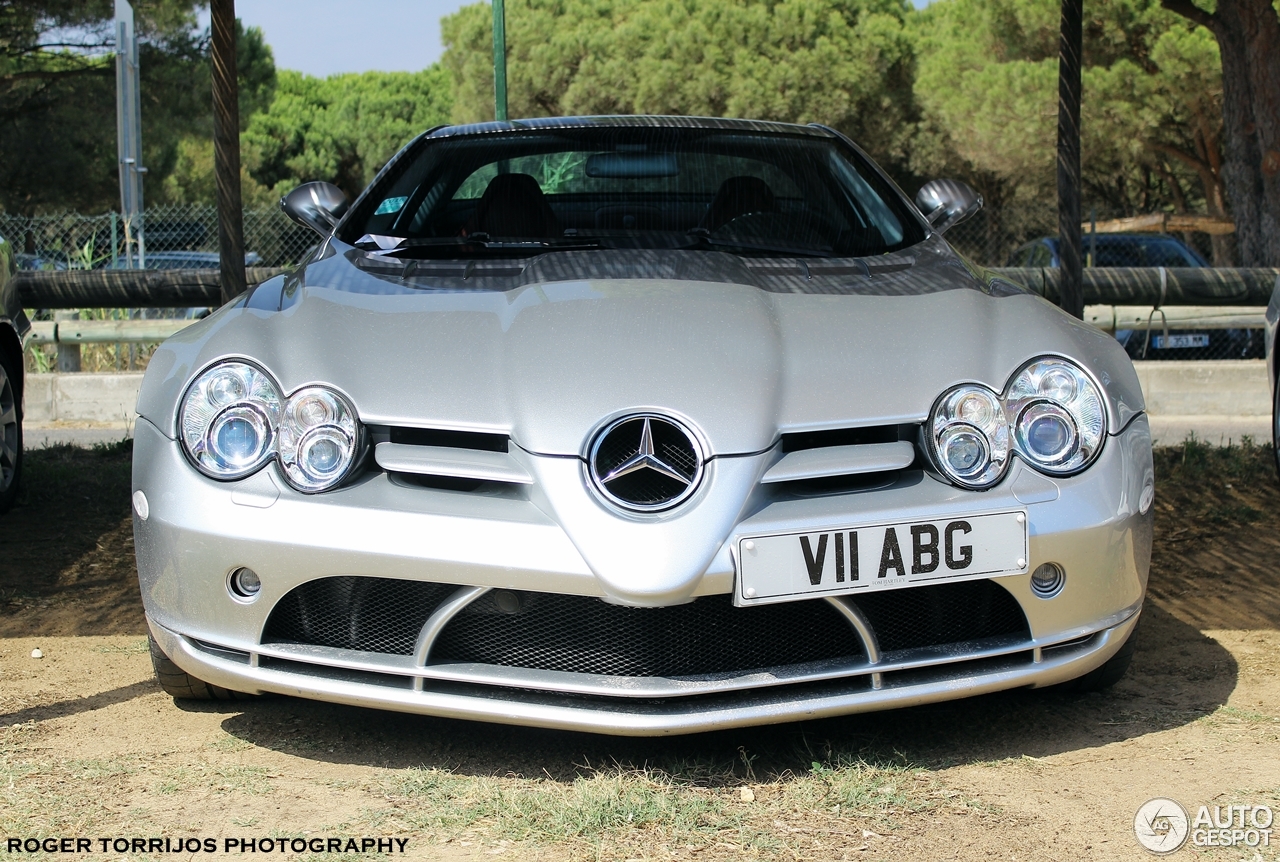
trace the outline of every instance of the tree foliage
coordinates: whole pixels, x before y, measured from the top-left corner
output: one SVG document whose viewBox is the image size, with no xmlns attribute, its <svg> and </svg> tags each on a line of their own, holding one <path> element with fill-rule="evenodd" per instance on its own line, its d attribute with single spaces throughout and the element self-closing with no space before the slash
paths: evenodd
<svg viewBox="0 0 1280 862">
<path fill-rule="evenodd" d="M 249 172 L 258 185 L 284 192 L 301 182 L 318 179 L 333 182 L 354 198 L 393 154 L 418 133 L 449 120 L 452 93 L 447 74 L 437 66 L 420 72 L 345 74 L 322 79 L 290 71 L 281 72 L 274 99 L 268 108 L 252 117 L 241 142 Z"/>
<path fill-rule="evenodd" d="M 71 208 L 95 213 L 118 205 L 113 8 L 109 0 L 10 0 L 0 7 L 0 208 L 26 213 Z M 164 199 L 164 180 L 177 164 L 182 143 L 188 136 L 210 137 L 212 132 L 208 33 L 196 31 L 196 0 L 138 0 L 134 4 L 140 51 L 143 157 L 149 171 L 146 192 L 149 203 Z M 242 119 L 264 108 L 271 100 L 275 78 L 274 61 L 258 30 L 239 32 L 238 47 Z"/>
<path fill-rule="evenodd" d="M 636 113 L 754 117 L 801 123 L 822 122 L 852 135 L 891 166 L 898 164 L 913 117 L 911 91 L 912 52 L 905 25 L 911 6 L 901 0 L 559 0 L 523 0 L 507 3 L 510 116 L 543 116 L 555 114 Z M 487 3 L 466 7 L 443 21 L 442 30 L 447 48 L 443 61 L 456 83 L 453 117 L 462 122 L 493 118 L 491 50 L 492 18 Z"/>
</svg>

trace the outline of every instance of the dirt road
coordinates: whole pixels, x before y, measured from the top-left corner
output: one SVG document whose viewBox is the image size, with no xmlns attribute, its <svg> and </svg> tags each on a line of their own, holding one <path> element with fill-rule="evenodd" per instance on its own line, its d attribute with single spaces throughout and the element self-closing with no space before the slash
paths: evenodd
<svg viewBox="0 0 1280 862">
<path fill-rule="evenodd" d="M 0 848 L 7 838 L 86 837 L 94 842 L 86 858 L 261 858 L 225 841 L 269 838 L 275 857 L 353 859 L 361 838 L 407 840 L 403 857 L 427 859 L 1151 859 L 1134 839 L 1133 817 L 1140 804 L 1157 795 L 1176 799 L 1195 817 L 1200 806 L 1267 805 L 1280 812 L 1280 576 L 1280 489 L 1265 450 L 1192 447 L 1159 452 L 1156 545 L 1150 591 L 1132 671 L 1113 691 L 1079 698 L 1044 692 L 1015 692 L 917 709 L 671 740 L 626 740 L 435 720 L 274 697 L 224 704 L 175 703 L 153 685 L 132 568 L 127 451 L 45 450 L 32 459 L 25 503 L 0 522 Z M 1187 848 L 1172 857 L 1232 860 L 1280 859 L 1277 847 Z M 215 840 L 216 853 L 112 844 L 116 839 Z"/>
</svg>

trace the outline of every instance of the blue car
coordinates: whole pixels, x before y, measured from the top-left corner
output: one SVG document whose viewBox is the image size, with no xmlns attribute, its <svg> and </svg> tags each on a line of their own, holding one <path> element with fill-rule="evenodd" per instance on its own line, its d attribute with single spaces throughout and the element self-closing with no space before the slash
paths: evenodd
<svg viewBox="0 0 1280 862">
<path fill-rule="evenodd" d="M 1173 236 L 1162 234 L 1091 234 L 1085 233 L 1082 251 L 1086 266 L 1109 267 L 1208 267 L 1209 263 L 1197 252 Z M 1014 252 L 1006 265 L 1010 267 L 1060 267 L 1059 240 L 1055 237 L 1043 237 L 1022 246 Z"/>
</svg>

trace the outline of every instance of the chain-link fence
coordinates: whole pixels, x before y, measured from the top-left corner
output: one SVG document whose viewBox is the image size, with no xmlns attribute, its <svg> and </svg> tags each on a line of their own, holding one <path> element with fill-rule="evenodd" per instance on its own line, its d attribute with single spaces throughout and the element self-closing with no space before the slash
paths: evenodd
<svg viewBox="0 0 1280 862">
<path fill-rule="evenodd" d="M 0 234 L 11 242 L 21 269 L 62 269 L 139 268 L 136 240 L 139 225 L 129 223 L 115 212 L 91 217 L 72 212 L 28 217 L 0 211 Z M 148 208 L 142 218 L 146 269 L 218 268 L 217 216 L 215 207 L 190 205 Z M 246 264 L 253 266 L 286 266 L 298 263 L 317 240 L 314 233 L 290 220 L 276 206 L 271 208 L 243 212 Z"/>
</svg>

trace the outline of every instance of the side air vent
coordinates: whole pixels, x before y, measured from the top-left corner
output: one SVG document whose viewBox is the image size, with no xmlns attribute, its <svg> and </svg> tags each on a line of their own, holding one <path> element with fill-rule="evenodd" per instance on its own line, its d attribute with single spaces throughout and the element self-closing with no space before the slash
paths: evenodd
<svg viewBox="0 0 1280 862">
<path fill-rule="evenodd" d="M 504 434 L 450 430 L 384 426 L 371 429 L 374 442 L 374 460 L 381 469 L 410 483 L 439 490 L 471 492 L 487 487 L 494 488 L 532 484 L 531 473 L 509 451 L 509 437 Z"/>
<path fill-rule="evenodd" d="M 399 444 L 466 449 L 505 453 L 509 451 L 509 437 L 505 434 L 393 426 L 387 429 L 389 442 Z"/>
<path fill-rule="evenodd" d="M 790 483 L 792 491 L 821 493 L 852 489 L 865 485 L 865 477 L 889 478 L 896 472 L 910 468 L 919 457 L 913 440 L 917 437 L 917 425 L 889 425 L 784 434 L 781 443 L 782 457 L 766 471 L 761 480 L 764 484 Z M 851 485 L 844 480 L 856 480 Z"/>
</svg>

